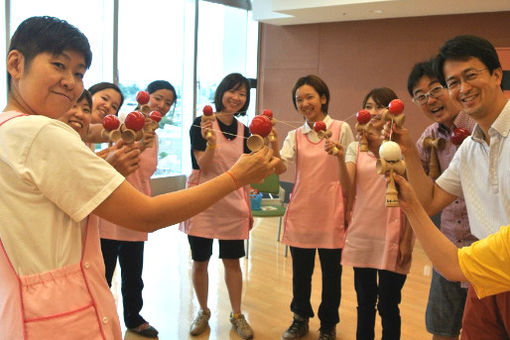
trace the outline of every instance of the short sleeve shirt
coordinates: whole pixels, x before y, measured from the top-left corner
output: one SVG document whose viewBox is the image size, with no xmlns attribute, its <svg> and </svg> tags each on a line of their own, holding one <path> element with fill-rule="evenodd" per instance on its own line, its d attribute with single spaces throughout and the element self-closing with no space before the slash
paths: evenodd
<svg viewBox="0 0 510 340">
<path fill-rule="evenodd" d="M 479 298 L 504 292 L 510 291 L 510 226 L 504 226 L 499 229 L 499 231 L 482 240 L 476 242 L 467 247 L 459 249 L 458 254 L 458 260 L 462 271 L 475 290 Z"/>
<path fill-rule="evenodd" d="M 98 157 L 81 141 L 80 137 L 72 128 L 61 122 L 42 116 L 33 115 L 11 119 L 0 126 L 0 215 L 0 236 L 10 259 L 19 275 L 27 275 L 55 269 L 70 264 L 80 262 L 82 247 L 82 230 L 87 216 L 111 194 L 125 179 L 106 162 Z"/>
<path fill-rule="evenodd" d="M 464 197 L 466 203 L 471 231 L 474 236 L 481 239 L 497 231 L 501 225 L 506 225 L 510 223 L 510 140 L 509 136 L 510 128 L 510 102 L 507 102 L 502 111 L 489 129 L 490 145 L 485 142 L 483 132 L 479 126 L 475 126 L 472 136 L 465 139 L 455 154 L 449 166 L 436 181 L 439 187 L 453 195 Z"/>
</svg>

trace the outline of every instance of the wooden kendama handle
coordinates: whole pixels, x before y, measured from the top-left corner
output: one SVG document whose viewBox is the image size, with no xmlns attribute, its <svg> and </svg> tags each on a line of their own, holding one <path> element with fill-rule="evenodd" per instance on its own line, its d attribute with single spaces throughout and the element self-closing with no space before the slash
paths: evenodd
<svg viewBox="0 0 510 340">
<path fill-rule="evenodd" d="M 405 173 L 405 165 L 404 161 L 392 162 L 388 162 L 381 158 L 377 165 L 377 170 L 379 174 L 384 174 L 388 173 L 389 179 L 386 190 L 385 201 L 385 207 L 399 207 L 398 193 L 393 176 L 394 172 L 395 173 L 402 175 Z"/>
<path fill-rule="evenodd" d="M 440 169 L 439 162 L 437 154 L 437 151 L 435 147 L 431 147 L 430 149 L 430 153 L 429 168 L 428 175 L 434 180 L 438 178 L 440 174 Z"/>
<path fill-rule="evenodd" d="M 387 185 L 386 192 L 386 199 L 385 206 L 388 207 L 399 207 L 398 193 L 393 176 L 394 171 L 395 170 L 391 169 L 389 175 L 390 180 L 389 181 Z"/>
<path fill-rule="evenodd" d="M 209 115 L 205 115 L 205 114 L 200 117 L 202 117 L 201 120 L 202 122 L 209 121 L 214 121 L 216 119 L 214 114 Z M 205 135 L 205 139 L 209 140 L 213 135 L 211 130 L 208 130 Z"/>
<path fill-rule="evenodd" d="M 271 143 L 274 142 L 275 142 L 276 139 L 274 134 L 275 133 L 271 132 L 270 133 L 268 136 L 268 138 Z"/>
<path fill-rule="evenodd" d="M 369 126 L 370 123 L 360 124 L 358 121 L 355 126 L 356 130 L 359 132 L 360 136 L 360 151 L 363 152 L 367 152 L 368 150 L 368 141 L 366 136 L 367 130 Z"/>
<path fill-rule="evenodd" d="M 424 138 L 422 144 L 424 148 L 429 150 L 430 154 L 429 165 L 429 170 L 428 174 L 431 178 L 435 179 L 439 177 L 440 173 L 440 166 L 438 157 L 437 152 L 438 148 L 440 150 L 444 148 L 445 144 L 445 140 L 441 138 L 435 138 L 433 131 L 431 135 L 432 136 Z"/>
<path fill-rule="evenodd" d="M 403 125 L 405 121 L 405 117 L 404 113 L 401 113 L 397 115 L 392 114 L 389 110 L 387 110 L 381 115 L 383 116 L 383 120 L 388 121 L 392 121 L 397 127 L 401 128 Z"/>
</svg>

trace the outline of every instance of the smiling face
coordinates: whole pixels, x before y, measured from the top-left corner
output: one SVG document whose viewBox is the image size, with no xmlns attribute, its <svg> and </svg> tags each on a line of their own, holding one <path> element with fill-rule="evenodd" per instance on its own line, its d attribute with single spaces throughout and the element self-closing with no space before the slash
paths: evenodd
<svg viewBox="0 0 510 340">
<path fill-rule="evenodd" d="M 311 122 L 322 121 L 326 114 L 322 112 L 322 105 L 326 104 L 327 100 L 324 95 L 321 97 L 314 87 L 306 84 L 301 86 L 296 90 L 295 95 L 295 102 L 299 113 L 303 115 L 307 122 Z"/>
<path fill-rule="evenodd" d="M 463 111 L 475 119 L 481 119 L 497 110 L 495 106 L 499 105 L 499 96 L 501 93 L 501 88 L 502 72 L 501 68 L 493 69 L 492 75 L 484 64 L 478 58 L 472 57 L 464 61 L 462 60 L 445 60 L 443 67 L 443 74 L 451 97 L 462 106 Z"/>
<path fill-rule="evenodd" d="M 368 140 L 372 142 L 380 141 L 381 130 L 385 124 L 382 115 L 386 108 L 385 106 L 376 103 L 372 97 L 369 97 L 366 101 L 364 109 L 370 112 L 371 118 L 369 126 L 368 125 L 367 136 Z"/>
<path fill-rule="evenodd" d="M 92 123 L 102 123 L 103 118 L 107 115 L 110 114 L 116 115 L 120 107 L 121 100 L 121 96 L 119 92 L 112 88 L 106 88 L 95 93 L 92 97 L 93 102 L 92 115 Z"/>
<path fill-rule="evenodd" d="M 69 110 L 80 96 L 83 90 L 83 77 L 86 69 L 83 54 L 70 50 L 66 50 L 57 55 L 45 52 L 37 55 L 33 58 L 29 65 L 25 64 L 23 55 L 18 50 L 14 50 L 9 53 L 7 61 L 7 69 L 11 76 L 11 96 L 10 105 L 16 106 L 18 110 L 28 114 L 34 114 L 43 115 L 52 118 L 57 118 Z"/>
<path fill-rule="evenodd" d="M 88 128 L 91 121 L 91 108 L 86 98 L 83 98 L 78 102 L 67 112 L 58 119 L 67 124 L 80 134 L 82 138 L 87 135 Z"/>
<path fill-rule="evenodd" d="M 241 111 L 245 104 L 247 99 L 247 90 L 246 85 L 242 84 L 226 91 L 224 93 L 222 98 L 222 102 L 223 108 L 222 112 L 229 113 L 233 114 Z"/>
<path fill-rule="evenodd" d="M 150 94 L 150 100 L 148 104 L 152 111 L 159 111 L 163 116 L 167 114 L 175 100 L 174 92 L 170 90 L 166 89 L 157 90 Z"/>
<path fill-rule="evenodd" d="M 417 103 L 425 115 L 432 120 L 450 127 L 461 108 L 460 105 L 450 98 L 447 89 L 442 89 L 438 98 L 433 98 L 432 96 L 428 96 L 427 101 L 422 104 Z M 424 75 L 416 84 L 416 85 L 413 89 L 413 97 L 417 98 L 418 96 L 426 94 L 433 89 L 441 86 L 438 80 Z"/>
</svg>

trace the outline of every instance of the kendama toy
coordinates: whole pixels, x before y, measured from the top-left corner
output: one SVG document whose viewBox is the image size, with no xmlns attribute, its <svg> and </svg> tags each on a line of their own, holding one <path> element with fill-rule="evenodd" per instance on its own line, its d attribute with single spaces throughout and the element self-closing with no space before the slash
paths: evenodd
<svg viewBox="0 0 510 340">
<path fill-rule="evenodd" d="M 154 131 L 159 127 L 159 123 L 161 120 L 163 116 L 159 111 L 151 111 L 148 115 L 148 121 L 146 121 L 143 128 L 144 136 L 146 135 L 144 134 L 154 134 Z M 153 143 L 153 139 L 152 139 L 145 145 L 148 147 L 152 147 Z"/>
<path fill-rule="evenodd" d="M 103 128 L 101 132 L 101 137 L 111 142 L 115 142 L 121 138 L 120 123 L 120 122 L 117 116 L 110 114 L 104 117 L 102 122 Z"/>
<path fill-rule="evenodd" d="M 273 127 L 274 127 L 275 123 L 275 121 L 273 118 L 273 114 L 272 110 L 268 109 L 264 109 L 262 113 L 262 115 L 263 115 L 269 118 Z M 268 138 L 270 142 L 274 142 L 275 140 L 275 136 L 273 132 L 273 130 L 272 129 L 268 136 Z"/>
<path fill-rule="evenodd" d="M 370 123 L 371 117 L 370 112 L 366 110 L 361 110 L 356 113 L 356 118 L 357 122 L 355 126 L 356 129 L 360 135 L 360 151 L 363 152 L 367 152 L 368 150 L 368 142 L 366 134 L 367 134 L 369 126 L 370 126 L 369 121 Z"/>
<path fill-rule="evenodd" d="M 143 130 L 145 123 L 145 117 L 142 113 L 137 111 L 133 111 L 128 114 L 125 119 L 123 125 L 122 123 L 120 127 L 121 137 L 125 143 L 130 144 L 134 142 L 142 139 L 143 135 Z"/>
<path fill-rule="evenodd" d="M 142 113 L 146 119 L 146 123 L 143 129 L 143 137 L 147 134 L 153 135 L 155 130 L 160 126 L 156 123 L 162 119 L 160 118 L 154 125 L 155 120 L 150 117 L 151 111 L 150 107 L 148 104 L 150 100 L 150 94 L 145 91 L 139 91 L 136 96 L 136 100 L 138 104 L 137 111 Z M 153 142 L 147 143 L 147 147 L 152 146 Z"/>
<path fill-rule="evenodd" d="M 201 122 L 212 121 L 214 121 L 216 118 L 214 114 L 213 109 L 210 105 L 205 105 L 202 111 L 203 113 L 201 120 Z M 212 136 L 212 131 L 208 130 L 206 133 L 205 137 L 208 141 Z"/>
<path fill-rule="evenodd" d="M 377 163 L 377 171 L 379 174 L 383 174 L 389 178 L 389 181 L 387 185 L 385 200 L 386 198 L 385 207 L 399 207 L 398 194 L 393 176 L 395 172 L 400 175 L 404 175 L 406 169 L 405 167 L 405 163 L 402 158 L 402 153 L 399 145 L 392 141 L 387 141 L 382 143 L 379 149 L 379 154 L 380 158 Z"/>
<path fill-rule="evenodd" d="M 329 139 L 332 135 L 332 134 L 331 130 L 327 129 L 326 124 L 322 121 L 318 121 L 313 123 L 313 129 L 317 134 L 320 139 Z M 339 150 L 335 145 L 331 151 L 331 154 L 334 155 L 338 154 Z"/>
<path fill-rule="evenodd" d="M 139 91 L 136 96 L 136 100 L 138 104 L 138 111 L 142 112 L 143 114 L 147 116 L 150 112 L 150 108 L 148 104 L 150 100 L 150 95 L 148 92 L 144 91 Z"/>
<path fill-rule="evenodd" d="M 424 149 L 430 151 L 429 169 L 428 174 L 431 178 L 435 179 L 439 177 L 440 173 L 439 158 L 438 160 L 437 151 L 439 150 L 443 150 L 445 146 L 446 141 L 442 138 L 438 137 L 437 139 L 435 136 L 434 131 L 432 131 L 431 135 L 423 139 L 422 145 Z"/>
<path fill-rule="evenodd" d="M 450 138 L 451 142 L 455 145 L 457 146 L 461 145 L 465 138 L 466 138 L 471 134 L 467 129 L 461 128 L 455 128 L 452 132 Z"/>
<path fill-rule="evenodd" d="M 249 127 L 251 134 L 247 141 L 247 146 L 251 152 L 255 152 L 261 149 L 269 141 L 268 136 L 272 130 L 272 125 L 271 121 L 267 116 L 263 115 L 256 115 L 252 120 Z"/>
<path fill-rule="evenodd" d="M 389 104 L 387 110 L 383 113 L 382 118 L 386 121 L 390 121 L 394 124 L 395 124 L 400 128 L 403 124 L 405 120 L 405 116 L 403 113 L 404 108 L 404 104 L 402 100 L 398 99 L 393 99 Z"/>
</svg>

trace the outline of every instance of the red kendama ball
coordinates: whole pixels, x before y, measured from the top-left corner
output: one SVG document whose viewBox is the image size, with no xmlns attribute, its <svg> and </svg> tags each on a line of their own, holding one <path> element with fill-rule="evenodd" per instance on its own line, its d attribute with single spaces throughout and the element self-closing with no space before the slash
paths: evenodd
<svg viewBox="0 0 510 340">
<path fill-rule="evenodd" d="M 451 136 L 451 142 L 455 145 L 461 145 L 464 139 L 468 137 L 470 134 L 470 133 L 467 129 L 461 128 L 456 128 L 452 131 Z"/>
<path fill-rule="evenodd" d="M 262 113 L 262 115 L 263 115 L 269 118 L 270 119 L 274 118 L 273 117 L 273 113 L 272 110 L 268 109 L 264 109 Z"/>
<path fill-rule="evenodd" d="M 263 115 L 258 115 L 253 118 L 249 127 L 250 132 L 255 135 L 259 135 L 262 137 L 266 137 L 272 130 L 272 125 L 271 121 L 267 116 Z"/>
<path fill-rule="evenodd" d="M 391 101 L 388 106 L 388 109 L 393 115 L 397 115 L 403 112 L 404 108 L 404 104 L 402 100 L 399 99 L 395 99 Z"/>
<path fill-rule="evenodd" d="M 213 108 L 209 105 L 205 105 L 207 106 L 204 106 L 203 110 L 203 114 L 207 116 L 209 116 L 213 114 Z"/>
<path fill-rule="evenodd" d="M 318 121 L 314 123 L 313 126 L 314 131 L 318 132 L 322 131 L 326 131 L 326 124 L 322 121 Z"/>
<path fill-rule="evenodd" d="M 149 118 L 156 122 L 160 122 L 160 121 L 162 118 L 162 114 L 158 111 L 152 111 L 151 113 L 150 111 Z"/>
<path fill-rule="evenodd" d="M 359 124 L 365 124 L 367 123 L 371 120 L 371 116 L 369 111 L 365 110 L 361 110 L 356 113 L 356 118 Z"/>
<path fill-rule="evenodd" d="M 139 91 L 136 96 L 136 100 L 140 106 L 141 105 L 147 104 L 150 100 L 150 95 L 148 92 L 144 91 Z"/>
<path fill-rule="evenodd" d="M 142 113 L 135 111 L 133 111 L 126 116 L 124 123 L 127 128 L 136 131 L 140 130 L 144 127 L 145 121 L 145 117 Z"/>
<path fill-rule="evenodd" d="M 120 126 L 120 122 L 117 116 L 110 114 L 108 115 L 106 115 L 103 119 L 103 123 L 102 123 L 105 130 L 110 131 L 115 130 Z"/>
</svg>

